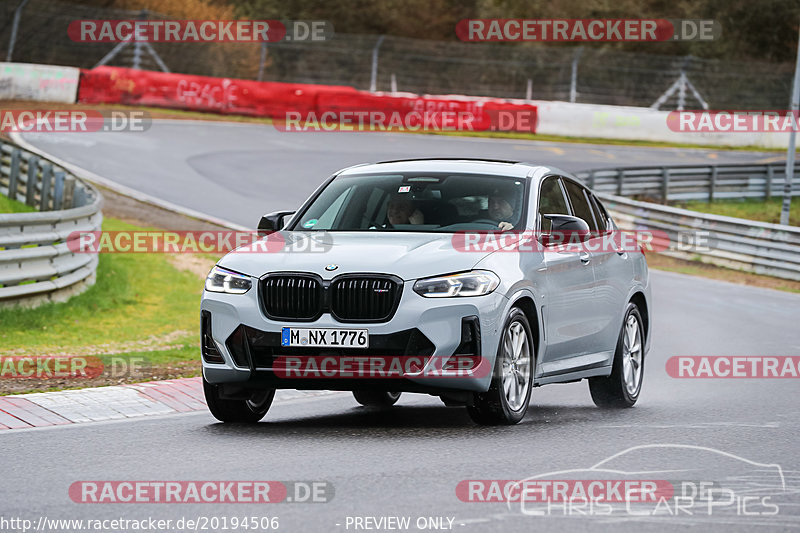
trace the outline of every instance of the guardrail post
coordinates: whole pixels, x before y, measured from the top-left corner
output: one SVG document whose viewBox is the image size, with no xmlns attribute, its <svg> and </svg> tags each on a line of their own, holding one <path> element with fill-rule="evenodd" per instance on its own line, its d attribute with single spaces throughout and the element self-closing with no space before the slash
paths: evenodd
<svg viewBox="0 0 800 533">
<path fill-rule="evenodd" d="M 40 206 L 40 211 L 48 211 L 50 199 L 52 175 L 53 170 L 51 164 L 46 163 L 42 165 L 42 184 Z"/>
<path fill-rule="evenodd" d="M 266 41 L 262 41 L 260 54 L 258 74 L 257 75 L 257 81 L 262 81 L 263 77 L 266 60 L 267 54 L 267 45 Z"/>
<path fill-rule="evenodd" d="M 665 205 L 668 201 L 669 189 L 669 169 L 666 167 L 662 167 L 662 200 Z"/>
<path fill-rule="evenodd" d="M 8 196 L 13 200 L 17 201 L 17 196 L 18 180 L 20 168 L 20 150 L 15 148 L 11 153 L 9 179 L 9 189 Z"/>
<path fill-rule="evenodd" d="M 622 169 L 618 169 L 620 170 L 617 170 L 617 194 L 618 196 L 622 196 L 623 190 L 623 185 L 624 173 Z"/>
<path fill-rule="evenodd" d="M 81 207 L 87 203 L 87 193 L 85 188 L 81 187 L 76 187 L 74 190 L 73 200 L 72 203 L 72 207 Z"/>
<path fill-rule="evenodd" d="M 772 184 L 774 176 L 773 177 L 774 170 L 771 165 L 767 165 L 766 179 L 765 192 L 765 199 L 768 200 L 771 198 L 771 192 Z"/>
<path fill-rule="evenodd" d="M 28 159 L 28 170 L 26 186 L 26 204 L 35 208 L 35 197 L 38 174 L 38 156 L 30 156 Z"/>
<path fill-rule="evenodd" d="M 377 92 L 377 80 L 378 58 L 379 49 L 385 38 L 385 35 L 381 35 L 377 40 L 372 52 L 371 78 L 370 85 L 370 92 Z"/>
<path fill-rule="evenodd" d="M 22 11 L 29 0 L 22 0 L 18 5 L 14 13 L 11 32 L 6 58 L 6 62 L 11 62 L 18 32 Z"/>
<path fill-rule="evenodd" d="M 63 204 L 62 209 L 68 209 L 74 207 L 72 206 L 75 186 L 75 178 L 71 176 L 67 176 L 64 181 L 64 187 Z"/>
<path fill-rule="evenodd" d="M 717 167 L 712 164 L 711 169 L 709 184 L 709 195 L 708 199 L 709 203 L 714 202 L 714 197 L 716 184 L 717 174 Z"/>
<path fill-rule="evenodd" d="M 53 206 L 53 210 L 58 210 L 62 209 L 64 189 L 64 171 L 58 170 L 54 172 L 54 183 Z"/>
</svg>

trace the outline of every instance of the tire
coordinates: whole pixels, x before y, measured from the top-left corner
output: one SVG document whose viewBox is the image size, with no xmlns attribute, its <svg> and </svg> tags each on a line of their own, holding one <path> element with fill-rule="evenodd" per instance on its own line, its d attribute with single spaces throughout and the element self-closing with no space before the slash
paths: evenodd
<svg viewBox="0 0 800 533">
<path fill-rule="evenodd" d="M 635 304 L 629 303 L 626 309 L 622 326 L 616 347 L 612 369 L 610 376 L 595 377 L 589 378 L 589 387 L 592 398 L 596 406 L 603 408 L 628 408 L 633 406 L 637 401 L 641 391 L 644 371 L 644 333 L 643 324 L 639 310 Z"/>
<path fill-rule="evenodd" d="M 530 326 L 526 316 L 522 310 L 515 307 L 510 312 L 505 322 L 496 358 L 492 380 L 488 392 L 474 394 L 473 405 L 467 407 L 468 412 L 473 421 L 482 425 L 511 425 L 520 422 L 525 415 L 531 395 L 535 357 L 535 350 Z"/>
<path fill-rule="evenodd" d="M 255 423 L 261 420 L 269 410 L 275 395 L 275 389 L 271 389 L 259 391 L 254 391 L 249 399 L 221 399 L 219 391 L 219 386 L 208 383 L 203 377 L 203 387 L 206 400 L 210 412 L 217 420 L 228 423 L 232 422 Z"/>
<path fill-rule="evenodd" d="M 398 392 L 365 390 L 353 390 L 353 395 L 358 403 L 364 406 L 373 407 L 392 407 L 399 399 L 402 393 Z"/>
</svg>

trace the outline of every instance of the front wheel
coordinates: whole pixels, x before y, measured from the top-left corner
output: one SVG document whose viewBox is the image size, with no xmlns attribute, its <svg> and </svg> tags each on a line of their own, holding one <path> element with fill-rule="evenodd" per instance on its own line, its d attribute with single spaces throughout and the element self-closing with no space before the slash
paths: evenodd
<svg viewBox="0 0 800 533">
<path fill-rule="evenodd" d="M 526 316 L 522 310 L 514 307 L 507 317 L 496 359 L 491 385 L 487 392 L 475 394 L 473 405 L 467 407 L 469 415 L 476 423 L 484 425 L 509 425 L 519 423 L 526 413 L 531 393 L 534 362 L 534 350 L 530 326 Z"/>
<path fill-rule="evenodd" d="M 644 360 L 644 330 L 640 312 L 635 304 L 629 302 L 616 348 L 611 375 L 607 377 L 594 377 L 589 379 L 589 385 L 592 398 L 596 406 L 604 408 L 623 408 L 632 407 L 638 399 L 642 387 Z"/>
<path fill-rule="evenodd" d="M 275 393 L 275 389 L 253 391 L 248 399 L 223 399 L 220 395 L 220 386 L 208 383 L 203 377 L 203 387 L 207 405 L 212 415 L 217 419 L 223 422 L 234 422 L 255 423 L 261 420 L 266 414 L 271 406 Z"/>
<path fill-rule="evenodd" d="M 363 406 L 382 407 L 389 407 L 395 404 L 399 399 L 402 393 L 398 392 L 366 390 L 354 390 L 353 394 L 357 402 Z"/>
</svg>

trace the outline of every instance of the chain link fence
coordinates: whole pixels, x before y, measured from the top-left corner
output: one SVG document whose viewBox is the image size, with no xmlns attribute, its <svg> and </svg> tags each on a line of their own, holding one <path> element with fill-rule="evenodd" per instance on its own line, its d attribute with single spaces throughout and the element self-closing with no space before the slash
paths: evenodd
<svg viewBox="0 0 800 533">
<path fill-rule="evenodd" d="M 210 43 L 151 43 L 152 55 L 143 45 L 129 44 L 107 59 L 115 44 L 72 42 L 67 35 L 67 24 L 76 19 L 167 19 L 162 15 L 70 4 L 55 0 L 28 0 L 20 11 L 18 28 L 11 60 L 91 68 L 105 59 L 109 65 L 158 70 L 165 67 L 172 72 L 299 83 L 340 84 L 368 90 L 522 98 L 650 107 L 661 98 L 661 109 L 699 109 L 704 101 L 711 109 L 785 109 L 789 104 L 793 65 L 728 61 L 616 51 L 600 47 L 553 46 L 536 43 L 512 44 L 482 44 L 414 39 L 390 36 L 337 34 L 328 42 L 285 42 L 264 44 Z M 0 2 L 0 60 L 8 55 L 18 0 Z M 699 101 L 690 89 L 696 89 Z"/>
</svg>

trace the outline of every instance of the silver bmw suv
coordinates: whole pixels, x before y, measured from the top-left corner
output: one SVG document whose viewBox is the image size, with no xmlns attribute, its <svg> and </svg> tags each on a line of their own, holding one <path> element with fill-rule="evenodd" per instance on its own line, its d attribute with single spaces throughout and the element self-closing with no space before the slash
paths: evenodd
<svg viewBox="0 0 800 533">
<path fill-rule="evenodd" d="M 257 422 L 267 413 L 277 389 L 350 390 L 361 405 L 389 407 L 405 392 L 436 395 L 448 406 L 464 406 L 478 424 L 517 424 L 525 415 L 533 386 L 587 379 L 594 403 L 601 407 L 633 407 L 640 394 L 650 329 L 650 287 L 644 254 L 614 238 L 619 231 L 599 199 L 571 174 L 555 168 L 508 161 L 423 159 L 358 165 L 338 172 L 323 183 L 297 211 L 266 214 L 258 225 L 264 239 L 230 252 L 208 273 L 201 305 L 203 383 L 210 412 L 223 422 Z"/>
</svg>

